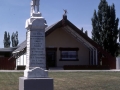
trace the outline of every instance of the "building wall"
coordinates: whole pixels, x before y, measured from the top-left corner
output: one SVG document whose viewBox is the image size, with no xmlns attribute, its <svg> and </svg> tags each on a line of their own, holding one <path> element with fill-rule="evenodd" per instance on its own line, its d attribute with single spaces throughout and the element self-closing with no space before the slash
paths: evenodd
<svg viewBox="0 0 120 90">
<path fill-rule="evenodd" d="M 26 65 L 26 54 L 22 55 L 18 58 L 16 60 L 16 66 L 21 66 Z"/>
<path fill-rule="evenodd" d="M 50 47 L 54 48 L 53 47 L 57 48 L 57 56 L 56 60 L 57 58 L 57 63 L 56 63 L 57 65 L 56 66 L 72 65 L 89 65 L 89 49 L 84 45 L 80 42 L 79 42 L 73 37 L 61 28 L 58 29 L 54 31 L 46 37 L 46 47 L 50 48 Z M 79 48 L 78 55 L 78 57 L 79 61 L 60 61 L 60 52 L 59 48 L 61 47 L 65 48 L 66 47 L 75 48 L 75 47 Z"/>
<path fill-rule="evenodd" d="M 57 47 L 56 62 L 57 60 L 56 65 L 56 66 L 60 67 L 58 66 L 71 65 L 89 65 L 89 49 L 84 45 L 80 42 L 79 42 L 73 37 L 65 31 L 62 29 L 60 28 L 54 31 L 46 37 L 46 47 L 51 48 L 55 47 L 56 49 Z M 59 48 L 61 47 L 66 48 L 77 48 L 75 47 L 79 48 L 78 55 L 78 59 L 80 60 L 76 61 L 60 61 L 60 55 L 61 57 Z M 26 65 L 26 55 L 23 55 L 19 57 L 16 61 L 16 66 L 21 66 Z"/>
</svg>

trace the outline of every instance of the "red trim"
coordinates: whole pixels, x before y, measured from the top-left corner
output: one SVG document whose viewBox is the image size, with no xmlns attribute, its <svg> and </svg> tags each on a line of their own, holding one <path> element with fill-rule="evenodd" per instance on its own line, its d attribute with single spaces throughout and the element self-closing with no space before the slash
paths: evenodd
<svg viewBox="0 0 120 90">
<path fill-rule="evenodd" d="M 57 48 L 48 48 L 47 46 L 46 50 L 49 51 L 49 50 L 52 51 L 57 51 Z"/>
<path fill-rule="evenodd" d="M 78 51 L 80 49 L 78 48 L 70 48 L 66 47 L 68 48 L 60 47 L 59 50 L 62 51 Z"/>
<path fill-rule="evenodd" d="M 72 60 L 68 59 L 59 59 L 59 61 L 79 61 L 79 59 L 70 59 Z"/>
</svg>

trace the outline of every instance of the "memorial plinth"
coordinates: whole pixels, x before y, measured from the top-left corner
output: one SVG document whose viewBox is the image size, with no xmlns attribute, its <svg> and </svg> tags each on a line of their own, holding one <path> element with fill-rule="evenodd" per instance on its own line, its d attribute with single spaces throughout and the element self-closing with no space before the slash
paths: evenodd
<svg viewBox="0 0 120 90">
<path fill-rule="evenodd" d="M 41 78 L 48 77 L 48 73 L 46 69 L 46 59 L 45 55 L 46 57 L 45 52 L 45 29 L 47 25 L 45 19 L 39 15 L 40 13 L 38 14 L 34 14 L 33 17 L 32 17 L 26 21 L 27 37 L 27 49 L 26 58 L 27 56 L 26 61 L 27 59 L 26 70 L 24 72 L 24 77 L 33 78 Z"/>
<path fill-rule="evenodd" d="M 41 17 L 40 13 L 36 15 L 34 13 L 33 17 L 32 17 L 26 21 L 26 25 L 25 27 L 27 30 L 27 46 L 26 61 L 27 59 L 26 70 L 24 72 L 24 77 L 31 78 L 41 78 L 48 77 L 48 73 L 46 69 L 46 65 L 45 50 L 45 29 L 47 26 L 45 19 L 42 17 Z"/>
<path fill-rule="evenodd" d="M 36 13 L 32 13 L 36 10 L 32 10 L 32 11 L 31 16 L 30 18 L 26 20 L 26 24 L 25 28 L 27 29 L 27 49 L 26 58 L 27 62 L 26 64 L 26 68 L 24 72 L 24 77 L 20 77 L 19 80 L 19 90 L 53 90 L 53 79 L 48 77 L 48 71 L 46 69 L 46 60 L 45 39 L 45 28 L 47 27 L 46 20 L 40 15 L 42 14 L 38 12 Z M 34 2 L 38 2 L 36 0 L 32 0 L 33 4 L 32 5 L 32 9 L 35 7 L 34 4 Z"/>
<path fill-rule="evenodd" d="M 30 78 L 20 77 L 19 80 L 19 90 L 54 90 L 53 81 L 53 79 L 51 78 Z"/>
</svg>

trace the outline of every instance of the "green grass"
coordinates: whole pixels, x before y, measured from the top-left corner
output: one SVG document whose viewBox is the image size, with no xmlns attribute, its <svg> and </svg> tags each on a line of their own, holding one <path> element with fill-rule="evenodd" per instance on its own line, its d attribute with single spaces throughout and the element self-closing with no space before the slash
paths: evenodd
<svg viewBox="0 0 120 90">
<path fill-rule="evenodd" d="M 50 71 L 49 76 L 54 79 L 54 90 L 120 90 L 120 72 L 73 72 L 75 73 L 71 72 L 51 72 Z M 10 72 L 11 73 L 5 72 L 0 72 L 0 90 L 18 90 L 19 80 L 18 78 L 24 75 L 22 74 L 24 73 L 17 73 L 19 72 L 14 73 Z"/>
<path fill-rule="evenodd" d="M 19 73 L 5 72 L 0 72 L 0 90 L 18 90 L 19 80 L 17 79 L 21 76 L 23 76 L 23 73 Z"/>
</svg>

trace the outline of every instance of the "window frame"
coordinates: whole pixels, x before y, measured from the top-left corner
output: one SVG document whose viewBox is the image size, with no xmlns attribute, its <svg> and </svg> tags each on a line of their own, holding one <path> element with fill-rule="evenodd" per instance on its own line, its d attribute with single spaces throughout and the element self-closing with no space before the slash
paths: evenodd
<svg viewBox="0 0 120 90">
<path fill-rule="evenodd" d="M 78 56 L 78 54 L 79 48 L 59 48 L 60 52 L 60 61 L 79 61 Z M 67 59 L 62 59 L 62 51 L 67 51 L 65 52 L 69 51 L 68 52 L 72 51 L 76 51 L 76 59 L 71 59 L 67 58 L 69 59 L 65 58 Z"/>
</svg>

